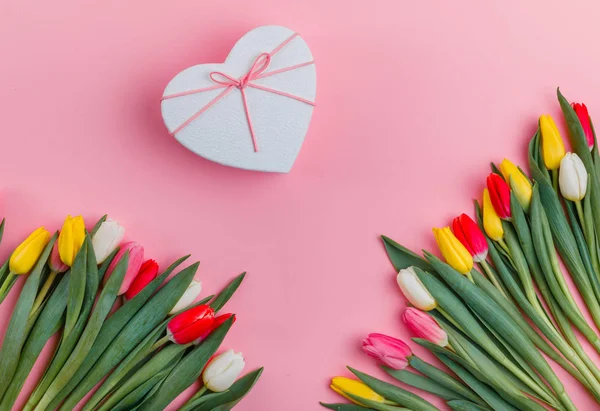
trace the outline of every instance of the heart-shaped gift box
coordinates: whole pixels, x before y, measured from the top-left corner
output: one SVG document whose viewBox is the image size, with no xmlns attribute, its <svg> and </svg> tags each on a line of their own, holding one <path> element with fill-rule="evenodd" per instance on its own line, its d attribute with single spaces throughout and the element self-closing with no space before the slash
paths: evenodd
<svg viewBox="0 0 600 411">
<path fill-rule="evenodd" d="M 314 107 L 316 91 L 316 68 L 311 51 L 303 39 L 292 30 L 279 26 L 263 26 L 248 32 L 236 43 L 224 63 L 196 65 L 181 72 L 170 81 L 163 94 L 161 105 L 162 115 L 167 129 L 181 144 L 198 155 L 221 164 L 244 169 L 269 172 L 289 172 L 299 152 L 307 132 Z"/>
</svg>

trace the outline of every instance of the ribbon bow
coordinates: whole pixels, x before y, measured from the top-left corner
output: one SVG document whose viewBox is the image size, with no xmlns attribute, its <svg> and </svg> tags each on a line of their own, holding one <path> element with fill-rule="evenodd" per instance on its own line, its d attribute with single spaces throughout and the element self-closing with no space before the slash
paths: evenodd
<svg viewBox="0 0 600 411">
<path fill-rule="evenodd" d="M 272 57 L 279 51 L 293 40 L 299 34 L 295 33 L 269 53 L 261 53 L 254 61 L 248 72 L 243 76 L 239 78 L 235 78 L 225 73 L 216 71 L 210 73 L 210 79 L 217 85 L 209 87 L 163 96 L 161 100 L 169 99 L 203 92 L 222 88 L 226 89 L 218 95 L 172 132 L 171 135 L 175 135 L 183 129 L 222 99 L 234 89 L 239 89 L 242 99 L 245 113 L 255 152 L 258 152 L 258 144 L 251 119 L 245 89 L 250 87 L 287 97 L 314 106 L 314 102 L 295 95 L 254 83 L 252 81 L 289 71 L 313 64 L 315 60 L 275 70 L 265 73 L 270 64 Z"/>
</svg>

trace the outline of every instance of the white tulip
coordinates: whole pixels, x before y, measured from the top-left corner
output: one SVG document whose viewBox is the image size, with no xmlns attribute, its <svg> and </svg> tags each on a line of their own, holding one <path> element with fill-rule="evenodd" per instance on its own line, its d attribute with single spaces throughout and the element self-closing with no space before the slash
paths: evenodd
<svg viewBox="0 0 600 411">
<path fill-rule="evenodd" d="M 173 308 L 168 314 L 171 315 L 183 310 L 190 306 L 196 299 L 200 294 L 202 290 L 202 285 L 200 281 L 192 280 L 192 281 L 184 293 L 180 298 Z"/>
<path fill-rule="evenodd" d="M 204 371 L 202 376 L 204 384 L 208 389 L 214 392 L 222 392 L 227 390 L 231 387 L 243 370 L 245 366 L 245 361 L 242 353 L 235 353 L 234 350 L 230 349 L 215 357 L 207 366 Z"/>
<path fill-rule="evenodd" d="M 92 243 L 98 265 L 100 264 L 118 247 L 124 236 L 125 232 L 125 228 L 119 224 L 116 220 L 108 219 L 102 223 L 92 238 Z"/>
<path fill-rule="evenodd" d="M 587 189 L 588 173 L 582 161 L 578 155 L 574 153 L 567 153 L 560 162 L 559 183 L 560 189 L 563 197 L 571 201 L 580 201 L 585 197 Z"/>
<path fill-rule="evenodd" d="M 410 268 L 400 270 L 397 276 L 397 282 L 402 292 L 409 302 L 417 308 L 425 311 L 429 311 L 437 307 L 437 303 L 436 301 L 421 282 L 416 273 L 413 267 L 408 267 Z"/>
</svg>

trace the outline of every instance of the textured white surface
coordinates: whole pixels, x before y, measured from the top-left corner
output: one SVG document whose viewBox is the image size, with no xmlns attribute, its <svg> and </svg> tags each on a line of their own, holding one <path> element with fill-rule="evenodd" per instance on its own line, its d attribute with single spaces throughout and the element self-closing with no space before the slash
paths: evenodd
<svg viewBox="0 0 600 411">
<path fill-rule="evenodd" d="M 294 99 L 246 86 L 247 100 L 259 150 L 255 153 L 240 91 L 236 88 L 175 135 L 176 139 L 188 149 L 205 158 L 224 165 L 245 169 L 269 172 L 289 172 L 300 150 L 308 128 L 314 107 Z M 223 64 L 202 64 L 191 67 L 176 75 L 167 86 L 163 96 L 216 85 L 209 76 L 212 71 L 220 71 L 237 79 L 246 74 L 260 53 L 270 52 L 293 34 L 292 30 L 279 26 L 263 26 L 250 31 L 237 42 Z M 297 69 L 252 81 L 257 84 L 295 95 L 314 102 L 316 93 L 316 68 L 314 63 Z M 163 100 L 161 105 L 162 115 L 170 134 L 225 89 L 218 89 L 196 94 Z M 311 61 L 313 57 L 302 37 L 298 36 L 272 57 L 271 62 L 265 73 L 275 70 Z"/>
</svg>

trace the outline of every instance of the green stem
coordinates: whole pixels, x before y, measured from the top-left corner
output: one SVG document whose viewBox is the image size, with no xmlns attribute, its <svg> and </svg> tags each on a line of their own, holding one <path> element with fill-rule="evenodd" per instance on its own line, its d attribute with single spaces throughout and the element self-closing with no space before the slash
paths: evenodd
<svg viewBox="0 0 600 411">
<path fill-rule="evenodd" d="M 37 295 L 30 313 L 30 318 L 34 315 L 39 308 L 43 302 L 55 279 L 58 273 L 51 271 L 46 280 L 42 288 Z"/>
<path fill-rule="evenodd" d="M 503 285 L 501 284 L 491 268 L 486 260 L 483 260 L 480 264 L 480 265 L 487 275 L 490 280 L 499 291 L 508 299 L 508 296 L 506 291 Z"/>
<path fill-rule="evenodd" d="M 4 294 L 6 293 L 10 286 L 10 284 L 12 280 L 15 276 L 16 274 L 11 271 L 5 279 L 1 287 L 0 288 L 0 298 L 4 299 L 5 295 Z"/>
<path fill-rule="evenodd" d="M 558 169 L 555 169 L 551 171 L 552 173 L 552 184 L 555 191 L 558 192 Z"/>
<path fill-rule="evenodd" d="M 436 310 L 453 325 L 459 330 L 463 331 L 464 332 L 463 328 L 444 310 L 440 307 L 436 307 Z"/>
<path fill-rule="evenodd" d="M 152 352 L 161 347 L 166 343 L 169 341 L 169 336 L 167 335 L 165 336 L 159 340 L 151 347 L 150 352 Z"/>
<path fill-rule="evenodd" d="M 506 257 L 510 259 L 510 252 L 508 247 L 504 239 L 502 238 L 497 241 L 497 242 L 500 246 L 502 250 L 503 250 Z"/>
</svg>

